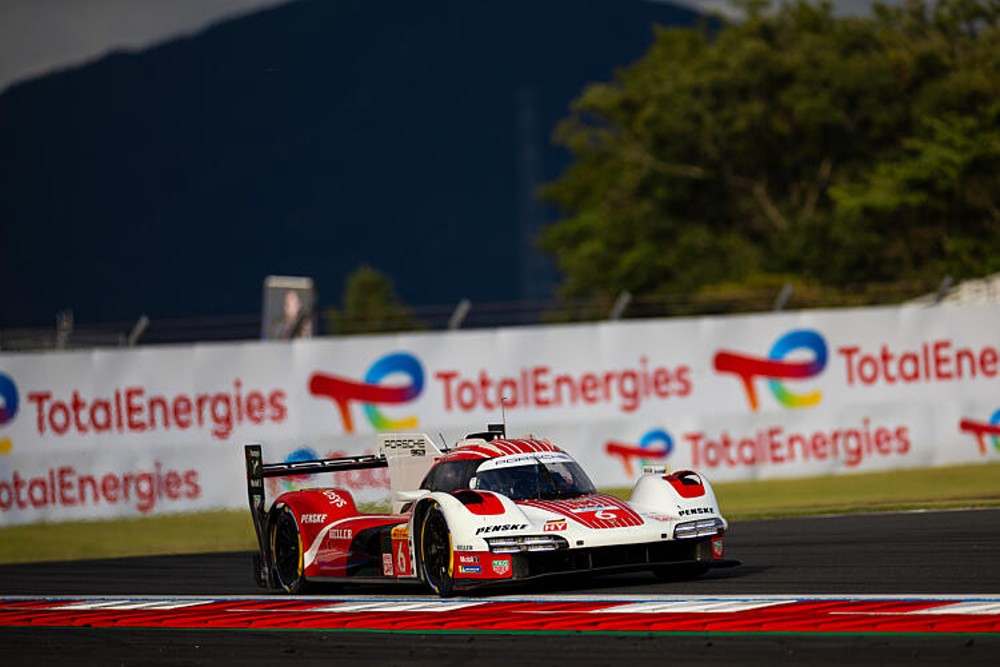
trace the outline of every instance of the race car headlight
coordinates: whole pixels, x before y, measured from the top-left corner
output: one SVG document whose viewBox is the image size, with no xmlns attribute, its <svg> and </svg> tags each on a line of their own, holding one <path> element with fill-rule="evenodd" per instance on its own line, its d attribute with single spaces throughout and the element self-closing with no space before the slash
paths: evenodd
<svg viewBox="0 0 1000 667">
<path fill-rule="evenodd" d="M 489 537 L 485 539 L 492 553 L 512 553 L 528 551 L 553 551 L 570 548 L 567 540 L 558 536 L 533 536 Z"/>
<path fill-rule="evenodd" d="M 717 534 L 724 526 L 723 521 L 719 518 L 711 518 L 679 523 L 674 530 L 674 539 L 685 539 L 709 536 Z"/>
</svg>

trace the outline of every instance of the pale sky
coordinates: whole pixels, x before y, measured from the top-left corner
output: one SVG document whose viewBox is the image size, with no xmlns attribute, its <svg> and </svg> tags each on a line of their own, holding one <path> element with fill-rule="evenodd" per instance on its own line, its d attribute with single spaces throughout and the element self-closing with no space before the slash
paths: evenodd
<svg viewBox="0 0 1000 667">
<path fill-rule="evenodd" d="M 177 38 L 196 33 L 218 22 L 290 2 L 295 0 L 0 0 L 0 94 L 12 84 L 65 68 L 79 66 L 117 50 L 140 50 Z M 718 10 L 731 13 L 730 0 L 663 0 L 706 11 Z M 835 0 L 834 5 L 838 14 L 866 13 L 873 0 Z"/>
</svg>

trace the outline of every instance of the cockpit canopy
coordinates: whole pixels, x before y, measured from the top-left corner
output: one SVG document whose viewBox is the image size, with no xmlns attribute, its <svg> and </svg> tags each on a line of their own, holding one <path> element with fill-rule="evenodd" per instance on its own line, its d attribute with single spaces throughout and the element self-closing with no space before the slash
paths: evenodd
<svg viewBox="0 0 1000 667">
<path fill-rule="evenodd" d="M 422 482 L 420 488 L 432 491 L 452 492 L 464 489 L 472 489 L 490 491 L 504 495 L 514 500 L 569 498 L 596 493 L 594 485 L 579 465 L 562 450 L 513 454 L 486 459 L 478 458 L 445 459 L 432 468 Z"/>
</svg>

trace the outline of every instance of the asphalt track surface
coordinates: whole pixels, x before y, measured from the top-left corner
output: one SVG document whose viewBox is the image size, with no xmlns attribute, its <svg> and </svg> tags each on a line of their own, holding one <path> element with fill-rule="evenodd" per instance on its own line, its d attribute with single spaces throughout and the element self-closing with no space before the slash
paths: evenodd
<svg viewBox="0 0 1000 667">
<path fill-rule="evenodd" d="M 1000 634 L 767 633 L 517 634 L 414 632 L 358 632 L 0 627 L 0 664 L 199 665 L 295 665 L 334 664 L 372 665 L 559 664 L 589 665 L 668 664 L 747 664 L 874 665 L 879 664 L 1000 665 Z M 860 596 L 1000 596 L 1000 508 L 963 511 L 890 513 L 734 523 L 727 537 L 727 557 L 741 560 L 741 567 L 713 571 L 698 580 L 663 583 L 644 573 L 554 581 L 482 595 L 486 599 L 514 595 L 602 599 L 651 596 Z M 0 596 L 259 596 L 264 592 L 253 584 L 248 553 L 215 554 L 0 566 Z M 383 599 L 388 595 L 434 599 L 415 587 L 346 588 L 324 591 L 322 595 L 348 595 L 355 599 Z"/>
</svg>

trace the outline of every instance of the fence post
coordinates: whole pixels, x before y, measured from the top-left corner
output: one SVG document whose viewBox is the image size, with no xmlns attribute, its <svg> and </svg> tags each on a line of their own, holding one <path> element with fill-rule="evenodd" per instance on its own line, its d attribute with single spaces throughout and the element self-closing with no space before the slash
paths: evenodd
<svg viewBox="0 0 1000 667">
<path fill-rule="evenodd" d="M 447 326 L 448 330 L 456 330 L 461 327 L 467 315 L 471 309 L 471 301 L 468 299 L 462 299 L 457 305 L 450 318 Z"/>
<path fill-rule="evenodd" d="M 616 299 L 609 314 L 609 320 L 617 320 L 621 319 L 632 298 L 631 293 L 627 290 L 623 290 Z"/>
<path fill-rule="evenodd" d="M 777 296 L 773 305 L 773 311 L 782 311 L 791 297 L 793 292 L 793 285 L 790 283 L 785 283 L 781 290 Z"/>
</svg>

